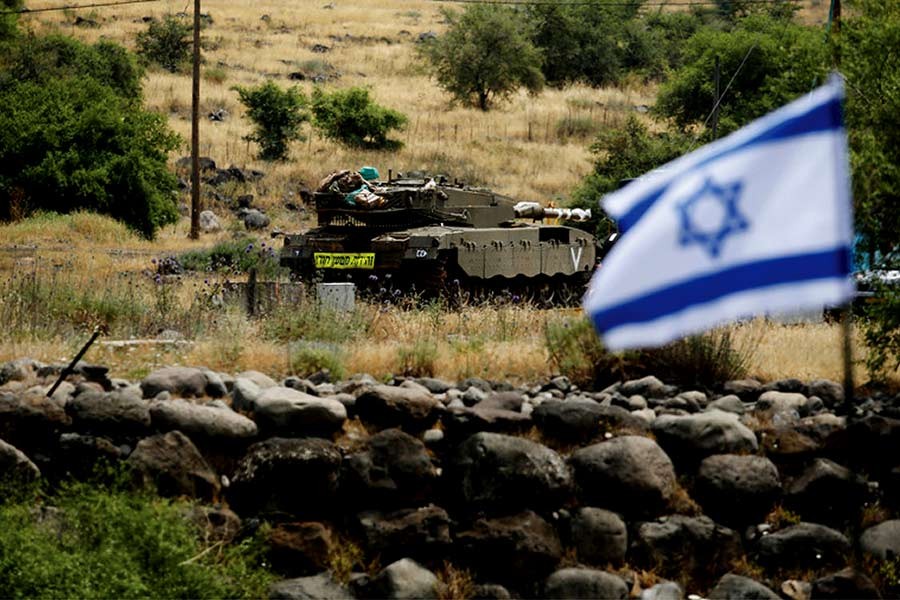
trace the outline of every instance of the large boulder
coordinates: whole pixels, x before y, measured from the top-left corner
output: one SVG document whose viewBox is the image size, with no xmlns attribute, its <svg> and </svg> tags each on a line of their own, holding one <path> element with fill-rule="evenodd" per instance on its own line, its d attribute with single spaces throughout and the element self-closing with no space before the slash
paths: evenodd
<svg viewBox="0 0 900 600">
<path fill-rule="evenodd" d="M 704 508 L 704 512 L 713 518 L 724 523 L 743 525 L 759 522 L 772 508 L 781 495 L 781 484 L 778 469 L 767 457 L 749 455 L 715 455 L 706 458 L 701 462 L 695 479 L 694 496 Z"/>
<path fill-rule="evenodd" d="M 820 524 L 803 522 L 764 536 L 758 540 L 758 558 L 760 563 L 785 568 L 805 568 L 831 565 L 835 566 L 845 564 L 852 551 L 850 541 L 840 532 Z"/>
<path fill-rule="evenodd" d="M 810 396 L 815 396 L 821 399 L 826 407 L 833 409 L 842 404 L 845 398 L 843 386 L 836 382 L 824 379 L 818 379 L 810 382 L 807 387 Z"/>
<path fill-rule="evenodd" d="M 268 549 L 267 554 L 273 569 L 280 574 L 293 577 L 316 574 L 328 568 L 329 556 L 333 546 L 331 530 L 320 522 L 289 522 L 276 524 L 269 532 L 266 541 Z"/>
<path fill-rule="evenodd" d="M 125 445 L 117 445 L 107 438 L 71 433 L 65 433 L 60 436 L 54 458 L 50 465 L 55 476 L 59 479 L 70 477 L 84 479 L 104 474 L 102 472 L 112 466 L 114 471 L 129 455 L 132 449 Z"/>
<path fill-rule="evenodd" d="M 812 521 L 832 525 L 839 525 L 858 514 L 867 492 L 867 487 L 863 479 L 845 467 L 827 459 L 817 458 L 805 468 L 801 475 L 795 479 L 785 489 L 785 503 L 787 507 L 801 514 Z"/>
<path fill-rule="evenodd" d="M 382 561 L 393 561 L 403 557 L 408 557 L 420 560 L 430 560 L 443 557 L 451 546 L 449 514 L 443 509 L 433 505 L 425 507 L 406 509 L 386 514 L 374 511 L 367 511 L 357 515 L 357 524 L 362 534 L 366 548 L 370 555 L 379 556 Z"/>
<path fill-rule="evenodd" d="M 286 514 L 301 517 L 313 517 L 334 512 L 339 473 L 341 464 L 341 453 L 333 443 L 317 438 L 290 439 L 282 438 L 272 438 L 251 446 L 238 464 L 232 479 L 228 497 L 235 510 L 243 516 L 261 513 Z"/>
<path fill-rule="evenodd" d="M 374 577 L 355 587 L 358 598 L 369 599 L 400 600 L 437 599 L 439 582 L 436 576 L 418 563 L 407 557 L 390 564 Z"/>
<path fill-rule="evenodd" d="M 520 585 L 524 580 L 532 580 L 548 575 L 556 568 L 562 556 L 562 547 L 555 529 L 534 512 L 527 511 L 520 514 L 497 518 L 485 518 L 476 520 L 470 528 L 458 533 L 456 537 L 456 548 L 459 553 L 459 561 L 478 573 L 486 580 Z"/>
<path fill-rule="evenodd" d="M 439 401 L 429 394 L 416 390 L 384 385 L 376 385 L 365 389 L 356 399 L 355 409 L 359 417 L 364 421 L 382 427 L 399 427 L 408 432 L 419 432 L 430 428 L 437 420 L 443 407 Z"/>
<path fill-rule="evenodd" d="M 900 557 L 900 519 L 893 519 L 881 523 L 865 530 L 860 537 L 860 547 L 862 551 L 873 556 L 878 559 L 883 560 L 894 560 Z"/>
<path fill-rule="evenodd" d="M 572 454 L 569 461 L 574 470 L 574 480 L 578 494 L 583 504 L 605 507 L 627 515 L 640 516 L 653 516 L 663 513 L 678 488 L 673 464 L 664 451 L 651 439 L 639 436 L 622 436 L 581 449 Z"/>
<path fill-rule="evenodd" d="M 545 435 L 567 441 L 582 441 L 611 430 L 629 429 L 638 432 L 647 430 L 647 422 L 633 415 L 629 411 L 617 406 L 606 406 L 590 399 L 570 399 L 565 401 L 549 400 L 538 405 L 532 414 L 532 418 Z"/>
<path fill-rule="evenodd" d="M 563 459 L 554 451 L 540 444 L 526 439 L 493 433 L 477 433 L 460 445 L 452 460 L 450 467 L 451 476 L 450 488 L 457 491 L 462 502 L 467 508 L 500 510 L 506 512 L 516 512 L 524 508 L 541 509 L 552 509 L 559 506 L 569 489 L 571 480 L 568 468 Z"/>
<path fill-rule="evenodd" d="M 269 600 L 354 600 L 354 596 L 347 587 L 334 581 L 330 571 L 311 576 L 284 580 L 273 583 L 269 588 L 268 593 Z"/>
<path fill-rule="evenodd" d="M 656 377 L 651 375 L 639 379 L 626 381 L 620 387 L 618 391 L 626 397 L 636 395 L 640 395 L 645 397 L 662 398 L 672 395 L 677 391 L 674 387 L 666 385 Z"/>
<path fill-rule="evenodd" d="M 707 456 L 715 454 L 729 454 L 752 453 L 758 449 L 757 439 L 752 431 L 740 422 L 736 414 L 713 410 L 708 412 L 681 416 L 662 415 L 653 421 L 652 430 L 660 445 L 674 461 L 696 462 Z"/>
<path fill-rule="evenodd" d="M 762 584 L 750 578 L 730 573 L 722 577 L 708 595 L 709 600 L 781 600 L 780 596 L 769 588 Z"/>
<path fill-rule="evenodd" d="M 286 387 L 275 386 L 266 389 L 256 398 L 253 417 L 262 432 L 266 435 L 288 436 L 299 435 L 329 435 L 340 429 L 347 417 L 346 407 L 338 401 L 330 398 L 321 398 Z"/>
<path fill-rule="evenodd" d="M 795 411 L 798 416 L 804 411 L 808 401 L 806 396 L 801 393 L 784 392 L 771 390 L 773 391 L 767 391 L 760 395 L 753 410 L 760 411 L 764 411 L 770 414 Z"/>
<path fill-rule="evenodd" d="M 163 367 L 152 372 L 142 380 L 140 385 L 144 398 L 152 398 L 165 391 L 176 397 L 202 397 L 207 395 L 208 378 L 200 368 L 184 367 Z"/>
<path fill-rule="evenodd" d="M 126 390 L 110 392 L 85 391 L 72 398 L 66 405 L 66 411 L 72 419 L 74 429 L 82 433 L 102 435 L 118 439 L 148 434 L 151 423 L 149 403 L 137 394 Z"/>
<path fill-rule="evenodd" d="M 637 528 L 633 545 L 634 557 L 639 563 L 649 567 L 661 565 L 664 573 L 674 576 L 688 574 L 695 577 L 712 573 L 719 572 L 743 554 L 741 539 L 738 533 L 715 522 L 707 516 L 691 517 L 680 515 L 671 515 L 652 522 L 641 523 Z"/>
<path fill-rule="evenodd" d="M 34 481 L 40 478 L 41 473 L 37 466 L 20 450 L 0 439 L 0 481 L 8 485 L 14 485 Z"/>
<path fill-rule="evenodd" d="M 253 439 L 257 433 L 257 426 L 253 421 L 239 414 L 222 404 L 203 405 L 180 399 L 161 401 L 152 401 L 150 405 L 150 414 L 153 426 L 160 431 L 179 430 L 189 435 L 194 439 L 221 442 L 239 441 Z"/>
<path fill-rule="evenodd" d="M 565 568 L 552 573 L 544 583 L 544 597 L 550 599 L 583 599 L 587 600 L 599 598 L 606 599 L 619 599 L 624 600 L 628 598 L 628 587 L 622 579 L 616 575 L 602 571 L 584 568 Z"/>
<path fill-rule="evenodd" d="M 481 403 L 471 408 L 461 407 L 452 407 L 442 414 L 442 423 L 448 438 L 457 439 L 464 439 L 477 432 L 490 432 L 508 434 L 522 433 L 531 428 L 532 424 L 531 416 L 523 413 L 494 407 L 484 406 Z"/>
<path fill-rule="evenodd" d="M 857 600 L 880 600 L 882 597 L 873 581 L 863 572 L 851 567 L 847 567 L 837 572 L 818 578 L 812 582 L 810 597 L 814 599 L 842 600 L 850 598 Z"/>
<path fill-rule="evenodd" d="M 0 438 L 21 449 L 41 451 L 53 445 L 61 432 L 68 428 L 72 419 L 66 414 L 63 403 L 47 397 L 39 391 L 29 391 L 21 394 L 0 392 Z"/>
<path fill-rule="evenodd" d="M 254 380 L 248 378 L 238 377 L 234 381 L 232 392 L 232 401 L 231 405 L 234 410 L 252 412 L 256 407 L 256 401 L 262 393 L 264 388 L 260 387 Z"/>
<path fill-rule="evenodd" d="M 575 548 L 579 561 L 592 565 L 619 565 L 624 561 L 628 546 L 627 528 L 625 523 L 617 513 L 594 507 L 582 507 L 574 510 L 569 523 L 569 539 L 571 546 Z"/>
<path fill-rule="evenodd" d="M 369 438 L 361 450 L 347 457 L 343 466 L 341 480 L 342 499 L 350 505 L 362 508 L 396 508 L 426 504 L 431 499 L 438 480 L 438 472 L 425 446 L 421 441 L 398 429 L 389 429 L 377 433 Z"/>
<path fill-rule="evenodd" d="M 218 477 L 188 437 L 177 430 L 141 440 L 127 460 L 137 479 L 145 485 L 153 485 L 159 494 L 166 496 L 186 496 L 209 500 L 217 497 L 221 487 Z"/>
</svg>

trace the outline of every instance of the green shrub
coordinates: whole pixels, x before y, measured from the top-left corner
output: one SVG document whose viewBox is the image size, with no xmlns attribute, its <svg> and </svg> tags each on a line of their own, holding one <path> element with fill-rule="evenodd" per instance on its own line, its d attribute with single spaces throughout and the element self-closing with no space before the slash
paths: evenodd
<svg viewBox="0 0 900 600">
<path fill-rule="evenodd" d="M 4 12 L 10 11 L 6 14 L 0 14 L 0 41 L 12 38 L 18 33 L 17 27 L 18 19 L 18 15 L 15 11 L 21 10 L 24 5 L 24 0 L 0 0 L 0 9 Z"/>
<path fill-rule="evenodd" d="M 892 373 L 897 373 L 900 368 L 900 289 L 883 284 L 875 287 L 876 301 L 868 305 L 863 323 L 863 328 L 867 349 L 866 364 L 871 377 L 878 379 L 885 379 Z"/>
<path fill-rule="evenodd" d="M 200 250 L 191 250 L 180 255 L 177 259 L 185 270 L 200 272 L 216 272 L 232 274 L 240 274 L 249 273 L 251 269 L 255 269 L 259 279 L 274 279 L 283 274 L 284 270 L 279 264 L 279 260 L 274 246 L 261 242 L 255 237 L 241 236 L 235 239 L 219 242 L 211 248 Z"/>
<path fill-rule="evenodd" d="M 405 376 L 420 377 L 434 376 L 438 355 L 438 348 L 434 341 L 426 339 L 418 339 L 410 345 L 399 347 L 397 357 L 400 373 Z"/>
<path fill-rule="evenodd" d="M 338 90 L 328 93 L 317 87 L 313 92 L 312 101 L 312 110 L 315 125 L 325 137 L 355 148 L 388 149 L 399 149 L 403 144 L 387 137 L 392 130 L 403 128 L 408 119 L 401 113 L 378 105 L 370 98 L 368 90 L 356 87 L 345 90 Z"/>
<path fill-rule="evenodd" d="M 324 369 L 328 370 L 334 380 L 339 380 L 345 377 L 346 372 L 342 350 L 338 346 L 321 344 L 310 344 L 304 343 L 292 351 L 290 357 L 290 369 L 292 373 L 302 376 L 308 376 Z"/>
<path fill-rule="evenodd" d="M 147 30 L 138 34 L 136 39 L 137 53 L 148 63 L 155 64 L 172 73 L 180 71 L 190 60 L 193 43 L 192 36 L 192 25 L 183 19 L 172 15 L 167 15 L 161 20 L 153 19 L 149 21 Z"/>
<path fill-rule="evenodd" d="M 296 87 L 283 90 L 270 80 L 256 87 L 242 87 L 238 86 L 233 88 L 238 93 L 240 101 L 247 109 L 248 118 L 256 125 L 254 133 L 243 138 L 260 144 L 259 158 L 263 160 L 286 160 L 288 153 L 288 145 L 291 141 L 305 139 L 300 130 L 303 123 L 309 121 L 309 114 L 306 109 L 307 97 Z"/>
<path fill-rule="evenodd" d="M 752 348 L 740 348 L 735 345 L 730 329 L 722 328 L 699 335 L 687 337 L 659 348 L 643 350 L 640 354 L 641 367 L 648 374 L 653 374 L 665 382 L 700 388 L 710 388 L 718 384 L 731 380 L 745 378 L 752 355 Z"/>
<path fill-rule="evenodd" d="M 221 67 L 211 67 L 204 70 L 203 76 L 205 80 L 212 83 L 221 84 L 227 79 L 227 71 Z"/>
<path fill-rule="evenodd" d="M 299 305 L 279 305 L 267 317 L 263 325 L 264 334 L 267 338 L 282 342 L 291 342 L 297 340 L 312 340 L 321 342 L 342 343 L 351 341 L 365 332 L 368 322 L 362 312 L 341 313 L 319 305 L 316 301 L 311 298 Z"/>
<path fill-rule="evenodd" d="M 235 545 L 215 544 L 205 548 L 199 543 L 197 533 L 185 519 L 186 504 L 174 503 L 153 497 L 100 488 L 85 484 L 69 484 L 37 507 L 31 501 L 0 506 L 0 586 L 4 597 L 15 598 L 181 598 L 264 597 L 271 576 L 259 567 L 263 549 L 260 540 L 250 539 Z"/>
<path fill-rule="evenodd" d="M 557 136 L 563 139 L 572 138 L 586 139 L 595 135 L 599 129 L 599 126 L 592 117 L 585 115 L 575 115 L 569 114 L 559 120 L 556 126 L 557 132 Z"/>
<path fill-rule="evenodd" d="M 589 389 L 601 389 L 614 382 L 628 378 L 630 371 L 629 355 L 621 356 L 608 352 L 603 346 L 590 321 L 583 317 L 567 318 L 556 321 L 548 321 L 544 329 L 544 339 L 551 366 L 561 374 L 567 376 L 572 382 Z"/>
</svg>

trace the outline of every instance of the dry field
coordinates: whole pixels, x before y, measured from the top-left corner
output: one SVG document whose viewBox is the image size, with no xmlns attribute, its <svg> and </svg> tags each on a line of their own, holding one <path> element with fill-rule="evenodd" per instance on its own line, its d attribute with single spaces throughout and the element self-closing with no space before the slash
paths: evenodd
<svg viewBox="0 0 900 600">
<path fill-rule="evenodd" d="M 203 33 L 205 58 L 201 90 L 203 115 L 222 108 L 230 115 L 223 122 L 202 121 L 201 152 L 221 164 L 260 169 L 266 173 L 255 202 L 267 209 L 278 227 L 288 230 L 309 226 L 282 208 L 284 196 L 302 184 L 311 185 L 330 170 L 372 164 L 382 170 L 436 169 L 523 199 L 564 200 L 592 166 L 588 148 L 592 134 L 652 103 L 655 90 L 645 84 L 606 89 L 573 86 L 532 96 L 521 94 L 489 113 L 452 106 L 413 51 L 419 34 L 445 28 L 440 10 L 453 4 L 421 0 L 356 1 L 267 0 L 251 3 L 204 0 L 202 11 L 213 19 Z M 427 308 L 409 311 L 363 304 L 354 318 L 360 326 L 352 340 L 333 342 L 348 373 L 366 371 L 378 376 L 400 371 L 412 353 L 426 354 L 438 376 L 454 379 L 472 375 L 530 381 L 553 374 L 542 336 L 546 323 L 581 317 L 571 311 L 547 311 L 515 306 L 470 308 L 460 313 Z M 150 284 L 151 259 L 228 239 L 237 224 L 195 242 L 187 239 L 187 219 L 165 229 L 154 243 L 140 240 L 118 225 L 94 216 L 75 215 L 60 219 L 40 218 L 0 228 L 0 269 L 10 294 L 16 277 L 34 275 L 69 290 L 96 290 L 103 299 L 146 308 L 141 318 L 152 324 L 153 312 L 189 315 L 203 289 L 203 282 L 190 278 L 175 287 L 162 307 L 159 289 Z M 267 79 L 310 91 L 312 83 L 290 81 L 289 74 L 297 71 L 339 73 L 326 87 L 366 86 L 379 103 L 407 114 L 410 125 L 397 136 L 406 146 L 395 153 L 350 151 L 313 135 L 291 147 L 291 161 L 271 165 L 254 159 L 256 148 L 241 139 L 250 129 L 232 86 L 257 84 Z M 120 376 L 138 376 L 162 364 L 201 364 L 231 372 L 252 368 L 282 376 L 290 371 L 290 344 L 266 337 L 266 322 L 248 318 L 239 311 L 200 312 L 193 344 L 180 346 L 94 347 L 87 359 L 109 365 Z M 754 355 L 750 374 L 766 379 L 792 376 L 842 378 L 837 327 L 825 324 L 793 326 L 756 322 L 736 327 L 739 343 Z M 161 1 L 77 11 L 35 13 L 22 18 L 25 25 L 37 31 L 58 30 L 88 41 L 111 39 L 133 48 L 136 34 L 147 27 L 141 18 L 190 11 L 190 2 Z M 26 355 L 53 362 L 73 355 L 94 324 L 88 321 L 54 329 L 52 323 L 34 323 L 43 333 L 0 338 L 0 361 Z M 190 132 L 190 77 L 150 70 L 144 83 L 146 104 L 164 114 L 188 143 Z M 815 0 L 805 3 L 801 16 L 809 22 L 823 22 L 828 4 Z M 592 126 L 580 136 L 567 135 L 560 123 L 575 118 Z M 75 26 L 76 15 L 97 21 L 98 27 Z M 52 0 L 32 0 L 29 9 L 60 5 Z M 862 344 L 856 341 L 857 356 L 862 356 Z M 857 381 L 866 380 L 860 367 Z M 315 53 L 316 44 L 329 49 Z"/>
</svg>

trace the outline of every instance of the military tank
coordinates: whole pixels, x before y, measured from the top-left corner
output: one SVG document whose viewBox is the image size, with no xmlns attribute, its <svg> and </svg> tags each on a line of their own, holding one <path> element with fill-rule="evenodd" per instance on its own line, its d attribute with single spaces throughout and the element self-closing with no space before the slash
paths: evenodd
<svg viewBox="0 0 900 600">
<path fill-rule="evenodd" d="M 286 235 L 279 261 L 303 281 L 355 282 L 363 288 L 392 289 L 396 293 L 410 291 L 428 296 L 440 294 L 482 296 L 499 292 L 548 304 L 574 304 L 579 300 L 596 265 L 599 247 L 596 238 L 582 230 L 560 224 L 566 221 L 583 221 L 590 218 L 590 210 L 545 207 L 535 202 L 520 202 L 483 188 L 478 188 L 444 178 L 390 173 L 386 181 L 377 180 L 377 170 L 365 168 L 356 173 L 345 171 L 327 176 L 313 195 L 318 226 L 302 234 Z"/>
</svg>

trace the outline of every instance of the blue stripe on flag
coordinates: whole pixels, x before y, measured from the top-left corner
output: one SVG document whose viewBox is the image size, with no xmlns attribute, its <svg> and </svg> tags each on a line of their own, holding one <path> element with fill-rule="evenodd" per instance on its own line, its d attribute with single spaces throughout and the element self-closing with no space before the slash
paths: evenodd
<svg viewBox="0 0 900 600">
<path fill-rule="evenodd" d="M 689 168 L 693 170 L 699 168 L 728 155 L 758 144 L 781 141 L 798 136 L 835 130 L 841 128 L 842 120 L 842 110 L 840 97 L 832 97 L 826 102 L 804 113 L 786 120 L 782 120 L 750 139 L 738 145 L 725 147 Z M 664 194 L 671 181 L 649 193 L 621 216 L 612 215 L 617 221 L 620 233 L 624 233 L 634 225 L 653 205 Z"/>
<path fill-rule="evenodd" d="M 597 329 L 603 332 L 625 325 L 643 323 L 733 294 L 756 288 L 820 279 L 845 277 L 849 275 L 850 250 L 847 246 L 825 251 L 770 259 L 742 264 L 707 275 L 690 279 L 591 314 L 591 319 Z"/>
</svg>

